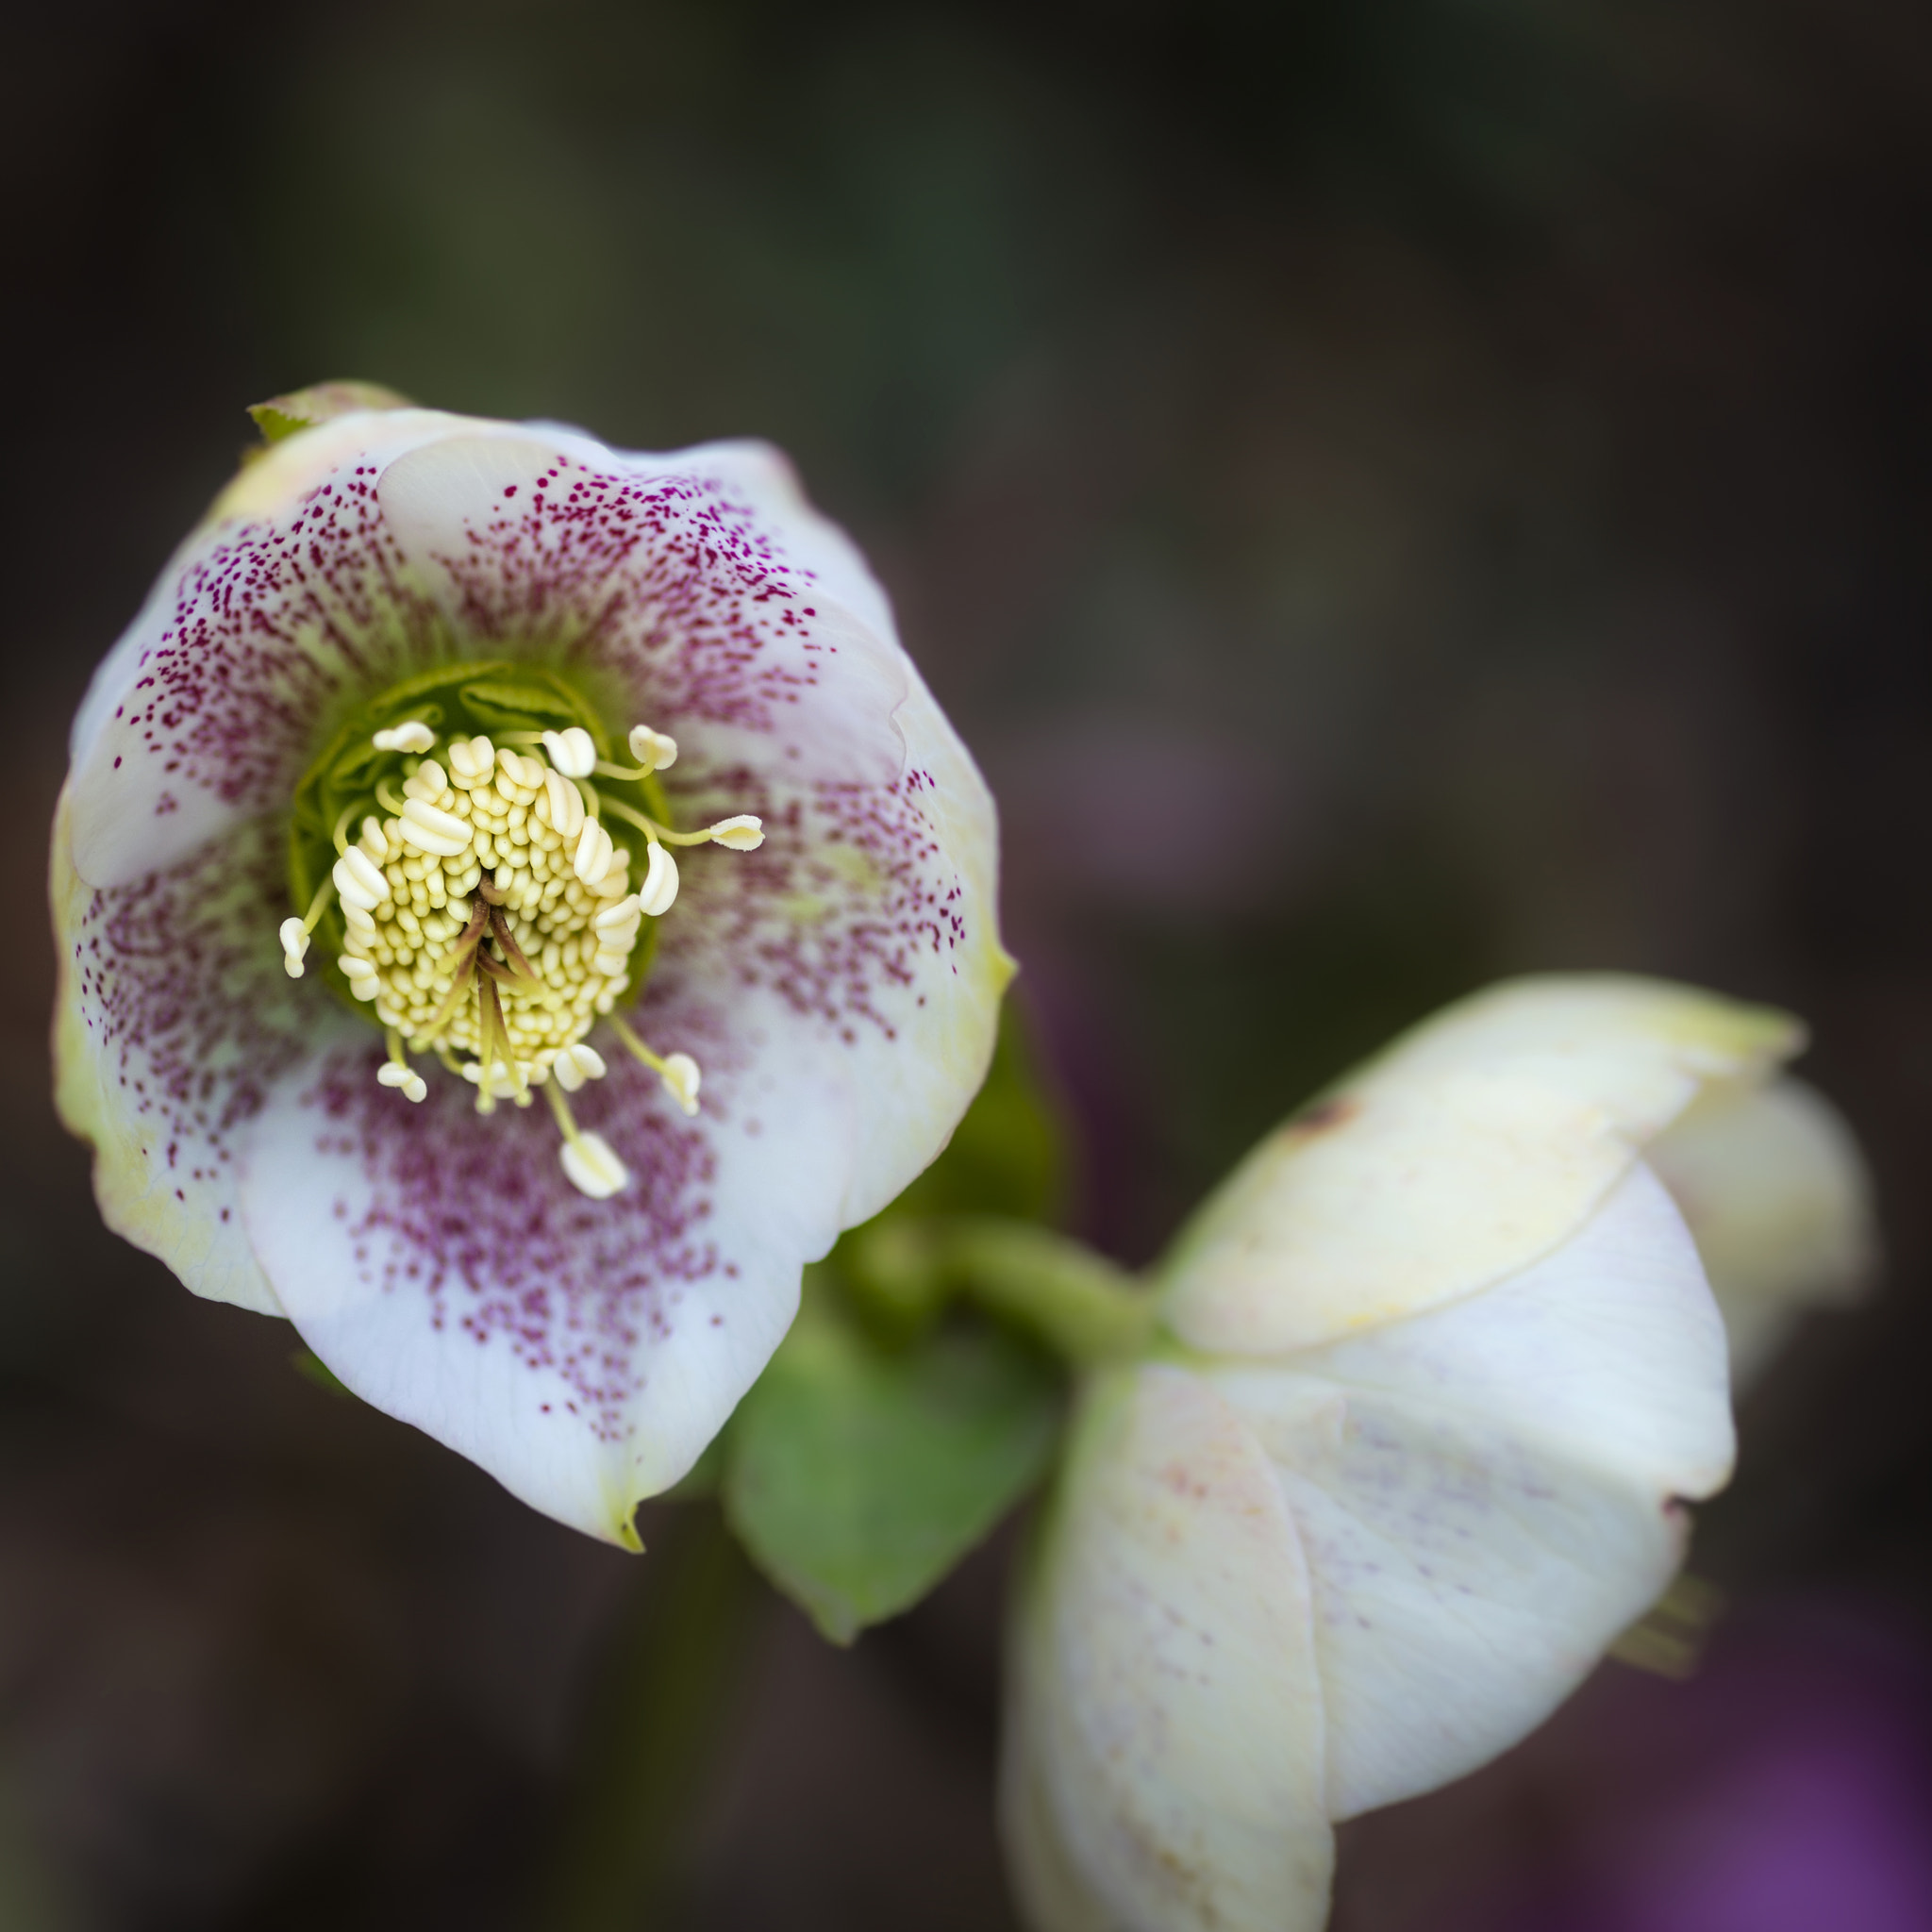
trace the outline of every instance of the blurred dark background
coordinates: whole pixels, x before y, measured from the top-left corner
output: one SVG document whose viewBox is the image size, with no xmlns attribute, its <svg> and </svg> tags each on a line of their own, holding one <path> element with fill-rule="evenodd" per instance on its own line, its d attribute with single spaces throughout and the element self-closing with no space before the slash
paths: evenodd
<svg viewBox="0 0 1932 1932">
<path fill-rule="evenodd" d="M 778 440 L 877 563 L 917 655 L 1003 800 L 1009 933 L 1033 1014 L 1085 1137 L 1084 1230 L 1136 1262 L 1261 1129 L 1393 1027 L 1498 973 L 1604 965 L 1666 973 L 1798 1008 L 1817 1028 L 1810 1073 L 1855 1118 L 1878 1170 L 1891 1268 L 1868 1311 L 1818 1321 L 1749 1404 L 1740 1482 L 1707 1514 L 1696 1561 L 1732 1604 L 1687 1686 L 1608 1666 L 1550 1730 L 1480 1778 L 1345 1832 L 1338 1926 L 1363 1932 L 1926 1932 L 1932 1916 L 1932 16 L 1907 0 L 1050 0 L 917 5 L 388 0 L 319 8 L 78 0 L 15 14 L 0 71 L 5 284 L 5 793 L 19 905 L 5 953 L 0 1301 L 0 1924 L 25 1932 L 562 1926 L 557 1867 L 666 1575 L 540 1521 L 439 1447 L 298 1377 L 280 1325 L 196 1301 L 102 1229 L 45 1094 L 51 967 L 37 884 L 69 718 L 90 671 L 247 439 L 244 404 L 322 376 L 362 375 L 458 410 L 570 418 L 635 447 L 753 432 Z M 654 1924 L 719 1930 L 1008 1927 L 991 1819 L 1002 1544 L 906 1619 L 837 1654 L 774 1603 L 756 1605 L 713 1735 L 650 1787 L 673 1822 Z"/>
</svg>

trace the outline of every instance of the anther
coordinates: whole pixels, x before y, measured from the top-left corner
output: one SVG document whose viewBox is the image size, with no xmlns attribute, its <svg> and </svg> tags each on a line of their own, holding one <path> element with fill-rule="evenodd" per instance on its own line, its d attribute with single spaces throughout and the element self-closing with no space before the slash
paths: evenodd
<svg viewBox="0 0 1932 1932">
<path fill-rule="evenodd" d="M 425 801 L 420 794 L 408 799 L 400 823 L 400 834 L 407 842 L 432 856 L 445 858 L 459 856 L 469 847 L 472 839 L 470 823 Z"/>
<path fill-rule="evenodd" d="M 589 732 L 580 726 L 571 726 L 562 731 L 546 731 L 541 734 L 541 742 L 555 771 L 567 778 L 590 777 L 597 761 L 596 747 Z"/>
<path fill-rule="evenodd" d="M 688 1116 L 698 1112 L 698 1094 L 702 1076 L 697 1062 L 690 1056 L 681 1052 L 663 1057 L 654 1052 L 622 1018 L 612 1014 L 609 1018 L 612 1029 L 628 1051 L 643 1064 L 658 1074 L 668 1093 Z"/>
<path fill-rule="evenodd" d="M 708 835 L 712 841 L 734 851 L 750 851 L 758 849 L 763 842 L 765 837 L 759 817 L 748 814 L 739 814 L 718 822 L 708 828 Z"/>
<path fill-rule="evenodd" d="M 374 746 L 380 751 L 413 753 L 427 752 L 435 742 L 435 734 L 424 722 L 411 720 L 391 727 L 376 731 L 373 739 Z"/>
<path fill-rule="evenodd" d="M 560 1162 L 568 1178 L 581 1192 L 593 1199 L 607 1199 L 622 1191 L 629 1181 L 628 1172 L 608 1143 L 598 1134 L 580 1131 L 565 1141 L 559 1152 Z"/>
<path fill-rule="evenodd" d="M 678 755 L 678 747 L 675 739 L 640 723 L 630 730 L 627 741 L 633 756 L 643 768 L 645 774 L 667 769 L 675 763 Z"/>
<path fill-rule="evenodd" d="M 587 886 L 593 885 L 604 878 L 610 868 L 614 853 L 613 841 L 595 818 L 587 818 L 581 830 L 574 859 L 574 870 L 577 878 Z"/>
<path fill-rule="evenodd" d="M 669 851 L 662 844 L 653 843 L 650 848 L 646 877 L 637 895 L 640 910 L 655 918 L 664 916 L 676 898 L 680 884 L 678 869 Z"/>
<path fill-rule="evenodd" d="M 568 775 L 554 770 L 545 774 L 544 782 L 552 828 L 566 841 L 575 839 L 581 831 L 586 816 L 582 796 Z"/>
<path fill-rule="evenodd" d="M 488 737 L 479 736 L 470 740 L 453 740 L 448 748 L 451 770 L 458 784 L 468 788 L 486 782 L 494 768 L 496 750 Z"/>
<path fill-rule="evenodd" d="M 674 1053 L 665 1057 L 659 1072 L 663 1086 L 687 1116 L 694 1116 L 698 1111 L 698 1092 L 702 1077 L 698 1063 L 690 1056 L 683 1053 Z"/>
<path fill-rule="evenodd" d="M 427 1088 L 421 1075 L 406 1064 L 391 1061 L 384 1063 L 377 1071 L 376 1078 L 383 1087 L 400 1090 L 410 1102 L 420 1103 L 426 1097 Z"/>
<path fill-rule="evenodd" d="M 447 776 L 441 766 L 433 759 L 425 758 L 414 773 L 403 782 L 402 791 L 406 798 L 434 803 L 447 787 Z M 453 761 L 456 747 L 451 746 Z"/>
<path fill-rule="evenodd" d="M 292 916 L 283 922 L 277 932 L 285 954 L 285 968 L 290 978 L 301 978 L 305 973 L 304 959 L 309 944 L 308 933 L 302 919 Z"/>
<path fill-rule="evenodd" d="M 550 1068 L 559 1085 L 568 1092 L 577 1092 L 589 1080 L 605 1078 L 608 1068 L 600 1055 L 587 1044 L 580 1042 L 558 1053 Z"/>
<path fill-rule="evenodd" d="M 507 747 L 496 750 L 496 763 L 512 783 L 526 791 L 534 791 L 542 788 L 546 774 L 545 768 L 540 760 L 524 757 Z"/>
<path fill-rule="evenodd" d="M 375 1001 L 381 990 L 381 984 L 375 966 L 369 960 L 347 955 L 340 956 L 339 964 L 348 982 L 351 992 L 358 1001 Z"/>
<path fill-rule="evenodd" d="M 343 905 L 372 910 L 391 896 L 387 877 L 360 848 L 353 846 L 345 850 L 332 870 L 331 876 Z"/>
<path fill-rule="evenodd" d="M 392 855 L 380 822 L 373 816 L 364 816 L 360 832 L 361 843 L 371 858 L 378 864 L 384 863 Z"/>
</svg>

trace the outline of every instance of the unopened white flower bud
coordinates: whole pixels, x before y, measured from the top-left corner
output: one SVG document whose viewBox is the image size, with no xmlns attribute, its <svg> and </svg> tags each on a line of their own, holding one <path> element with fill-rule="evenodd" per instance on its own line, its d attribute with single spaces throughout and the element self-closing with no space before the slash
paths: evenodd
<svg viewBox="0 0 1932 1932">
<path fill-rule="evenodd" d="M 541 734 L 541 741 L 554 770 L 566 777 L 576 778 L 591 776 L 597 761 L 596 747 L 589 732 L 580 726 L 571 726 L 562 731 L 546 731 Z"/>
<path fill-rule="evenodd" d="M 309 944 L 309 937 L 301 919 L 292 916 L 283 922 L 277 933 L 285 954 L 285 970 L 291 978 L 301 978 L 305 972 L 304 959 Z"/>
</svg>

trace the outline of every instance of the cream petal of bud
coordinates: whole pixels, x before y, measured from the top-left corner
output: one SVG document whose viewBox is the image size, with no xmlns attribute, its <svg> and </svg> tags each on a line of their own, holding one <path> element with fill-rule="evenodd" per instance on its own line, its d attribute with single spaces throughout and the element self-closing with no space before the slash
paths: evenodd
<svg viewBox="0 0 1932 1932">
<path fill-rule="evenodd" d="M 588 731 L 580 726 L 573 726 L 561 731 L 544 731 L 541 740 L 556 772 L 569 778 L 588 777 L 593 772 L 597 759 L 596 747 Z"/>
<path fill-rule="evenodd" d="M 424 722 L 412 720 L 374 733 L 373 743 L 377 750 L 409 753 L 427 752 L 435 742 L 435 734 Z"/>
<path fill-rule="evenodd" d="M 644 913 L 653 917 L 662 917 L 675 901 L 679 887 L 679 874 L 675 861 L 662 844 L 652 844 L 646 876 L 637 894 L 638 903 Z"/>
<path fill-rule="evenodd" d="M 552 828 L 567 841 L 576 838 L 585 821 L 585 809 L 580 792 L 565 774 L 553 771 L 546 774 L 544 782 Z"/>
<path fill-rule="evenodd" d="M 669 769 L 677 759 L 678 748 L 675 740 L 641 724 L 631 729 L 627 741 L 630 750 L 640 764 L 649 772 Z"/>
<path fill-rule="evenodd" d="M 758 849 L 765 841 L 760 819 L 755 815 L 738 814 L 719 822 L 708 829 L 712 841 L 735 851 L 750 851 Z"/>
<path fill-rule="evenodd" d="M 626 1186 L 630 1177 L 620 1158 L 602 1137 L 594 1133 L 580 1133 L 563 1142 L 559 1152 L 560 1162 L 568 1178 L 580 1191 L 593 1199 L 607 1199 Z"/>
</svg>

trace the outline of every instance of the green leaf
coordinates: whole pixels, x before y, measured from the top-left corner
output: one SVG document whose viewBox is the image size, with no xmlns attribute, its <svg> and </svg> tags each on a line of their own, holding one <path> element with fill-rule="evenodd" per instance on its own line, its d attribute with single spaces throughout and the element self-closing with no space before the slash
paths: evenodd
<svg viewBox="0 0 1932 1932">
<path fill-rule="evenodd" d="M 1062 1384 L 1053 1366 L 1014 1337 L 989 1324 L 939 1326 L 897 1353 L 881 1347 L 841 1308 L 826 1270 L 812 1270 L 805 1306 L 790 1336 L 737 1412 L 731 1429 L 724 1501 L 731 1525 L 759 1568 L 837 1643 L 849 1643 L 863 1627 L 910 1607 L 972 1548 L 1044 1473 L 1058 1424 Z"/>
</svg>

